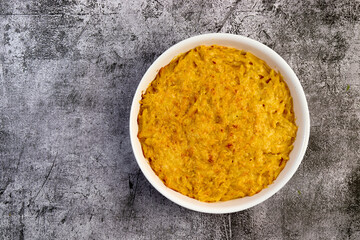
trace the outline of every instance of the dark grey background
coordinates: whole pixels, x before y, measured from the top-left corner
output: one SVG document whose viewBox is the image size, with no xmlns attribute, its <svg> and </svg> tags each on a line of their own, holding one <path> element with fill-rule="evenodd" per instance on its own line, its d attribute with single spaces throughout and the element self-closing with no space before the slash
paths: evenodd
<svg viewBox="0 0 360 240">
<path fill-rule="evenodd" d="M 232 1 L 182 1 L 56 0 L 0 0 L 0 239 L 315 239 L 360 239 L 360 151 L 360 95 L 360 5 L 359 1 Z M 311 114 L 311 137 L 306 155 L 298 171 L 283 189 L 264 203 L 243 212 L 221 215 L 202 214 L 179 207 L 163 197 L 150 185 L 139 170 L 132 152 L 129 138 L 128 119 L 133 94 L 144 72 L 159 55 L 173 44 L 188 37 L 207 32 L 227 32 L 251 37 L 271 47 L 287 61 L 297 74 L 305 91 Z"/>
</svg>

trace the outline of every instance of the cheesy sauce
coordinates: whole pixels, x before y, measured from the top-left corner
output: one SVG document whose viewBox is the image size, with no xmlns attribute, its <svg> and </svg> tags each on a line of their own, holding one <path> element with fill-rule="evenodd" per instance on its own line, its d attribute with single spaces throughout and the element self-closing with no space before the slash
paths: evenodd
<svg viewBox="0 0 360 240">
<path fill-rule="evenodd" d="M 222 201 L 254 195 L 273 182 L 282 170 L 289 158 L 297 131 L 292 100 L 289 90 L 281 75 L 272 69 L 263 61 L 250 53 L 232 48 L 213 45 L 214 46 L 199 46 L 179 56 L 163 67 L 142 96 L 141 105 L 138 117 L 138 137 L 142 146 L 143 153 L 154 171 L 166 186 L 187 196 L 206 202 Z"/>
</svg>

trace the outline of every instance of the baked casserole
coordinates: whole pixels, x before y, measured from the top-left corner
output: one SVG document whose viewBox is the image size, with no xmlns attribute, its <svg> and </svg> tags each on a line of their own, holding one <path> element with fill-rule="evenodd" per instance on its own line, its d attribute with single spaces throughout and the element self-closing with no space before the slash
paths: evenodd
<svg viewBox="0 0 360 240">
<path fill-rule="evenodd" d="M 256 194 L 274 181 L 285 166 L 293 146 L 297 130 L 290 92 L 280 73 L 271 68 L 262 60 L 250 53 L 232 48 L 213 45 L 211 46 L 199 46 L 177 57 L 159 71 L 156 77 L 142 96 L 138 120 L 138 136 L 145 157 L 154 171 L 166 186 L 187 196 L 206 202 L 224 201 Z"/>
</svg>

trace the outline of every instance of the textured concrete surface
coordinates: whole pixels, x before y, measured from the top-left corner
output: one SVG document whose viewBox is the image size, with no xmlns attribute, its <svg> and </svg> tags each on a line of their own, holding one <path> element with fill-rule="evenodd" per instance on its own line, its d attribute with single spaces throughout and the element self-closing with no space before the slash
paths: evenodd
<svg viewBox="0 0 360 240">
<path fill-rule="evenodd" d="M 360 1 L 341 0 L 337 1 L 214 1 L 162 1 L 158 0 L 138 1 L 102 0 L 0 0 L 0 239 L 360 239 L 360 94 Z M 299 77 L 308 98 L 312 124 L 309 147 L 302 164 L 292 179 L 279 193 L 260 205 L 239 213 L 220 215 L 201 214 L 179 207 L 163 197 L 150 185 L 139 170 L 131 150 L 128 129 L 128 118 L 132 97 L 142 76 L 154 59 L 173 44 L 188 37 L 206 32 L 227 32 L 251 37 L 268 45 L 281 55 L 291 66 Z"/>
</svg>

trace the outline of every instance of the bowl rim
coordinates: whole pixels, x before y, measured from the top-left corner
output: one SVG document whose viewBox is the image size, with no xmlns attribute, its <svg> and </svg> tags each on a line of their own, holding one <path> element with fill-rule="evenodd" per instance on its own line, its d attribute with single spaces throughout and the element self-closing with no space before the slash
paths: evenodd
<svg viewBox="0 0 360 240">
<path fill-rule="evenodd" d="M 191 37 L 181 41 L 169 48 L 156 59 L 146 71 L 138 85 L 135 93 L 133 97 L 130 113 L 129 125 L 130 139 L 133 152 L 138 165 L 145 176 L 152 186 L 164 196 L 173 202 L 179 205 L 192 210 L 200 212 L 217 214 L 237 212 L 250 208 L 264 201 L 272 196 L 280 190 L 291 178 L 297 170 L 306 152 L 310 134 L 310 119 L 308 106 L 304 91 L 299 80 L 294 72 L 284 59 L 272 49 L 265 45 L 253 39 L 244 36 L 225 33 L 209 33 Z M 167 187 L 162 182 L 152 170 L 146 158 L 144 157 L 141 146 L 139 152 L 139 146 L 140 142 L 137 136 L 138 130 L 138 124 L 137 120 L 138 116 L 139 98 L 141 99 L 142 94 L 154 79 L 153 77 L 146 86 L 144 84 L 149 78 L 160 70 L 159 63 L 165 61 L 168 63 L 175 57 L 184 52 L 179 50 L 189 45 L 199 42 L 210 42 L 215 40 L 220 41 L 232 41 L 251 46 L 273 59 L 284 71 L 281 72 L 282 75 L 287 74 L 288 78 L 283 80 L 289 85 L 289 81 L 293 84 L 303 115 L 301 120 L 303 125 L 301 135 L 299 151 L 294 160 L 290 158 L 287 165 L 292 161 L 291 167 L 283 174 L 285 167 L 282 171 L 283 177 L 279 179 L 280 174 L 271 185 L 254 195 L 242 198 L 252 198 L 251 202 L 240 204 L 225 204 L 238 199 L 221 202 L 209 203 L 202 202 L 179 193 Z M 298 141 L 299 129 L 298 129 L 296 141 Z M 253 196 L 261 195 L 259 198 Z M 291 92 L 292 97 L 295 92 Z M 203 45 L 198 43 L 196 46 Z M 153 178 L 155 174 L 157 179 Z M 217 45 L 222 44 L 213 43 Z"/>
</svg>

